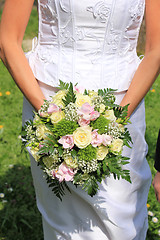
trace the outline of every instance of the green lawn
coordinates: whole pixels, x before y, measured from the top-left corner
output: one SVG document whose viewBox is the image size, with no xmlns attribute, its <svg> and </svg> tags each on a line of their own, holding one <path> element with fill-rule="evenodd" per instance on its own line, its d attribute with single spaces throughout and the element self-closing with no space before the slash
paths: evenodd
<svg viewBox="0 0 160 240">
<path fill-rule="evenodd" d="M 0 240 L 39 240 L 43 239 L 42 234 L 41 217 L 36 207 L 34 191 L 30 171 L 30 165 L 28 156 L 24 151 L 21 155 L 21 141 L 19 137 L 21 129 L 22 95 L 5 68 L 0 61 L 0 139 L 0 214 Z M 149 150 L 147 158 L 154 176 L 155 172 L 153 167 L 156 141 L 160 125 L 159 121 L 160 111 L 160 77 L 159 77 L 146 97 L 145 101 L 146 103 L 146 121 L 147 125 L 146 132 L 146 138 L 149 148 Z M 149 217 L 149 228 L 147 240 L 159 240 L 158 231 L 160 229 L 160 206 L 155 198 L 153 189 L 151 186 L 149 194 L 148 202 L 150 205 L 149 210 L 153 212 L 155 217 L 159 219 L 157 223 L 152 222 L 152 217 Z M 37 35 L 37 29 L 38 21 L 35 7 L 32 12 L 31 18 L 25 35 L 25 39 L 29 39 Z"/>
</svg>

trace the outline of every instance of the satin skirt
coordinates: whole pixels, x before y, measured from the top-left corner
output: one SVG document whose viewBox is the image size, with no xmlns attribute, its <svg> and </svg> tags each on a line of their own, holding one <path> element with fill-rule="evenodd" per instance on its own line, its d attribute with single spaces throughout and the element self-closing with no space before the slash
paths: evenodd
<svg viewBox="0 0 160 240">
<path fill-rule="evenodd" d="M 130 170 L 132 184 L 122 179 L 120 180 L 115 180 L 112 176 L 108 177 L 99 184 L 100 191 L 93 197 L 88 196 L 80 187 L 76 187 L 71 184 L 69 184 L 72 193 L 66 192 L 62 202 L 56 197 L 48 186 L 46 182 L 44 174 L 32 156 L 30 154 L 31 164 L 31 168 L 36 195 L 37 206 L 42 215 L 44 238 L 44 240 L 120 240 L 145 240 L 148 226 L 147 208 L 146 206 L 149 188 L 151 183 L 151 174 L 149 166 L 146 160 L 147 149 L 147 145 L 144 137 L 145 133 L 145 112 L 144 101 L 142 101 L 132 115 L 130 119 L 132 123 L 127 126 L 130 132 L 133 142 L 132 149 L 124 147 L 123 152 L 124 156 L 130 157 L 130 163 L 125 167 Z M 32 107 L 24 97 L 23 112 L 23 123 L 33 117 Z M 38 82 L 46 98 L 49 99 L 50 96 L 55 94 L 56 88 L 51 87 L 40 82 Z M 126 92 L 122 92 L 120 93 L 116 93 L 116 103 L 120 103 Z"/>
</svg>

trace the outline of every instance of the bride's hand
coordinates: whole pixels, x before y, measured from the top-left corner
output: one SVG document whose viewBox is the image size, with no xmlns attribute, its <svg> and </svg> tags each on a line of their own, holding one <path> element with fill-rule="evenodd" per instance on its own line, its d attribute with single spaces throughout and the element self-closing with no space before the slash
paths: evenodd
<svg viewBox="0 0 160 240">
<path fill-rule="evenodd" d="M 157 172 L 153 180 L 152 184 L 154 188 L 155 193 L 157 201 L 160 202 L 160 172 L 157 171 Z"/>
</svg>

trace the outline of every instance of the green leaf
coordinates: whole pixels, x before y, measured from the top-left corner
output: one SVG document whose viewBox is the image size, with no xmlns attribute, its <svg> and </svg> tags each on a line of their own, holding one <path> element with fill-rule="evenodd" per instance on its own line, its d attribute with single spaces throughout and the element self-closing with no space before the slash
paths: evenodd
<svg viewBox="0 0 160 240">
<path fill-rule="evenodd" d="M 63 90 L 68 90 L 69 84 L 70 83 L 66 83 L 60 80 L 59 81 L 59 85 L 58 89 Z"/>
<path fill-rule="evenodd" d="M 88 191 L 88 195 L 90 195 L 92 197 L 96 194 L 99 188 L 99 186 L 98 186 L 96 178 L 94 176 L 90 176 L 84 183 L 82 187 L 82 189 L 84 189 L 87 193 Z"/>
<path fill-rule="evenodd" d="M 76 99 L 76 95 L 73 90 L 73 85 L 74 84 L 70 83 L 68 91 L 65 96 L 64 99 L 61 100 L 64 102 L 65 106 L 66 106 L 71 102 L 75 103 Z"/>
</svg>

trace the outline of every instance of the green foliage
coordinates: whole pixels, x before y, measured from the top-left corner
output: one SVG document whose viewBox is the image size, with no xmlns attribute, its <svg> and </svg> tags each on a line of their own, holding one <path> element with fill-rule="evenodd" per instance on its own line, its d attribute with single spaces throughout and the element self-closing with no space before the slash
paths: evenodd
<svg viewBox="0 0 160 240">
<path fill-rule="evenodd" d="M 59 85 L 58 89 L 63 90 L 68 90 L 69 86 L 69 83 L 66 83 L 60 80 L 59 81 Z"/>
<path fill-rule="evenodd" d="M 61 182 L 61 183 L 56 179 L 50 179 L 48 176 L 47 178 L 47 182 L 49 185 L 49 187 L 51 187 L 53 192 L 62 202 L 63 198 L 64 194 L 65 196 L 65 189 L 69 191 L 71 194 L 71 192 L 66 182 L 64 181 Z"/>
<path fill-rule="evenodd" d="M 90 143 L 90 145 L 83 149 L 80 149 L 78 152 L 78 156 L 79 160 L 91 161 L 92 159 L 96 159 L 96 156 L 97 152 L 96 148 L 94 148 Z"/>
<path fill-rule="evenodd" d="M 90 176 L 84 183 L 82 187 L 82 189 L 86 191 L 88 194 L 89 195 L 92 197 L 96 194 L 99 188 L 99 186 L 98 186 L 96 178 L 94 176 Z"/>
<path fill-rule="evenodd" d="M 114 105 L 115 99 L 115 98 L 114 94 L 113 94 L 116 90 L 109 88 L 103 90 L 101 89 L 98 90 L 98 95 L 102 96 L 103 97 L 103 101 L 104 101 L 106 105 L 110 106 L 114 106 L 115 104 Z"/>
<path fill-rule="evenodd" d="M 96 121 L 91 122 L 91 127 L 92 125 L 94 131 L 94 129 L 98 129 L 98 133 L 101 134 L 106 133 L 107 132 L 107 128 L 109 124 L 110 121 L 105 118 L 105 117 L 101 115 L 100 117 L 95 120 Z"/>
<path fill-rule="evenodd" d="M 73 132 L 77 129 L 78 125 L 76 122 L 72 121 L 68 121 L 64 119 L 63 119 L 56 124 L 55 125 L 53 130 L 52 130 L 54 134 L 55 137 L 58 138 L 62 136 L 73 134 Z"/>
<path fill-rule="evenodd" d="M 116 117 L 116 118 L 120 118 L 121 119 L 121 123 L 123 124 L 127 124 L 128 120 L 126 117 L 128 112 L 128 108 L 129 104 L 125 106 L 120 108 L 119 106 L 115 106 L 114 109 L 114 113 Z M 127 119 L 122 121 L 122 119 L 125 119 L 125 118 Z"/>
<path fill-rule="evenodd" d="M 110 154 L 108 154 L 105 159 L 104 162 L 105 162 L 107 167 L 109 171 L 110 172 L 112 173 L 115 179 L 119 179 L 121 178 L 126 180 L 130 182 L 131 182 L 130 175 L 129 169 L 128 171 L 126 168 L 126 170 L 122 168 L 122 166 L 128 164 L 129 162 L 129 158 L 117 156 Z"/>
<path fill-rule="evenodd" d="M 62 98 L 63 103 L 64 101 L 65 106 L 66 106 L 71 102 L 75 103 L 76 99 L 76 95 L 73 90 L 73 85 L 74 84 L 70 83 L 68 90 L 63 100 Z"/>
</svg>

